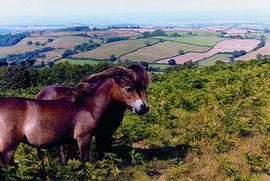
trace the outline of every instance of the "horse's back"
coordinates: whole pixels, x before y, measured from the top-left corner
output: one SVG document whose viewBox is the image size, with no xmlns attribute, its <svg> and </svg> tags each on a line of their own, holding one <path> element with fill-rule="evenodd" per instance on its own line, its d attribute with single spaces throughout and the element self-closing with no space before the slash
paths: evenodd
<svg viewBox="0 0 270 181">
<path fill-rule="evenodd" d="M 71 87 L 60 85 L 49 85 L 44 88 L 37 94 L 35 98 L 41 100 L 52 100 L 59 99 L 63 97 L 70 92 L 73 88 Z"/>
<path fill-rule="evenodd" d="M 10 116 L 14 115 L 14 116 L 19 112 L 24 112 L 27 107 L 27 103 L 26 99 L 22 98 L 14 97 L 8 97 L 0 99 L 0 115 L 2 115 L 10 113 Z"/>
</svg>

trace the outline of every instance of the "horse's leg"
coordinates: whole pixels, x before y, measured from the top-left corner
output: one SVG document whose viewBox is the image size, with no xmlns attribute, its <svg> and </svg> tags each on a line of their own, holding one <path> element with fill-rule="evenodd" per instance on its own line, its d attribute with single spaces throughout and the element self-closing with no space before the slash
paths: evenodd
<svg viewBox="0 0 270 181">
<path fill-rule="evenodd" d="M 85 163 L 89 161 L 89 144 L 90 146 L 91 136 L 88 134 L 83 137 L 78 137 L 77 140 L 80 152 L 80 155 L 82 163 Z"/>
<path fill-rule="evenodd" d="M 111 145 L 111 139 L 112 135 L 111 134 L 109 135 L 96 134 L 95 139 L 96 137 L 96 148 L 98 155 L 98 159 L 100 160 L 104 158 L 105 152 L 108 152 Z"/>
<path fill-rule="evenodd" d="M 77 155 L 78 145 L 74 144 L 69 144 L 68 148 L 67 146 L 68 153 L 66 157 L 66 163 L 69 159 L 73 159 L 77 157 Z"/>
<path fill-rule="evenodd" d="M 41 160 L 43 160 L 44 156 L 44 152 L 39 148 L 37 148 L 38 159 L 39 158 Z"/>
<path fill-rule="evenodd" d="M 59 153 L 60 158 L 62 165 L 66 165 L 66 158 L 64 152 L 64 146 L 61 146 L 57 148 Z"/>
<path fill-rule="evenodd" d="M 4 164 L 12 164 L 14 156 L 14 154 L 16 150 L 19 145 L 17 142 L 16 144 L 12 144 L 12 146 L 8 146 L 6 149 L 1 152 L 1 157 L 3 161 Z"/>
</svg>

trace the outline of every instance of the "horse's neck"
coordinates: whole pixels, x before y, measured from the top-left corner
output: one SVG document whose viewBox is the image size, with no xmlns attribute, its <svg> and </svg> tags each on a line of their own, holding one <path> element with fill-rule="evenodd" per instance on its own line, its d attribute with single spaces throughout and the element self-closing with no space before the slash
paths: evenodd
<svg viewBox="0 0 270 181">
<path fill-rule="evenodd" d="M 101 86 L 91 95 L 86 97 L 84 103 L 85 101 L 85 105 L 89 111 L 90 111 L 93 118 L 93 119 L 98 120 L 100 119 L 102 115 L 106 110 L 112 101 L 111 97 L 110 96 L 110 85 L 108 88 L 107 83 L 103 83 L 105 84 Z"/>
</svg>

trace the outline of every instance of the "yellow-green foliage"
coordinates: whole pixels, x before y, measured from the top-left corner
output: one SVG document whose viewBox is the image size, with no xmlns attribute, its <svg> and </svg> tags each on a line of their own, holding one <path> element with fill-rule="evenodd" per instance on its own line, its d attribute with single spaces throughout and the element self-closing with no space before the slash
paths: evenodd
<svg viewBox="0 0 270 181">
<path fill-rule="evenodd" d="M 95 161 L 94 149 L 91 149 L 92 161 L 83 168 L 77 159 L 71 160 L 67 166 L 62 167 L 54 151 L 47 151 L 44 161 L 38 161 L 36 153 L 32 148 L 22 145 L 18 150 L 15 158 L 18 168 L 12 167 L 6 167 L 2 170 L 2 174 L 10 179 L 60 179 L 77 180 L 81 179 L 104 180 L 152 180 L 161 177 L 170 180 L 226 180 L 258 180 L 269 179 L 270 169 L 270 135 L 270 60 L 244 62 L 231 65 L 217 65 L 208 67 L 189 69 L 175 67 L 166 73 L 152 74 L 152 82 L 148 90 L 150 109 L 149 113 L 140 117 L 127 112 L 124 120 L 114 137 L 114 155 L 109 154 L 103 161 Z M 39 88 L 31 88 L 32 93 Z"/>
</svg>

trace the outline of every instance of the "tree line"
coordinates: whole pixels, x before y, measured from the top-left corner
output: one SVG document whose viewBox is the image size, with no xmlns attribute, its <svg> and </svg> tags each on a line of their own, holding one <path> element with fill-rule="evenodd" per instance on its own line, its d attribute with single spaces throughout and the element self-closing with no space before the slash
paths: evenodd
<svg viewBox="0 0 270 181">
<path fill-rule="evenodd" d="M 26 33 L 10 34 L 0 35 L 0 47 L 7 46 L 9 46 L 17 44 L 19 42 L 23 39 L 31 35 L 30 34 L 29 32 L 24 32 Z"/>
</svg>

